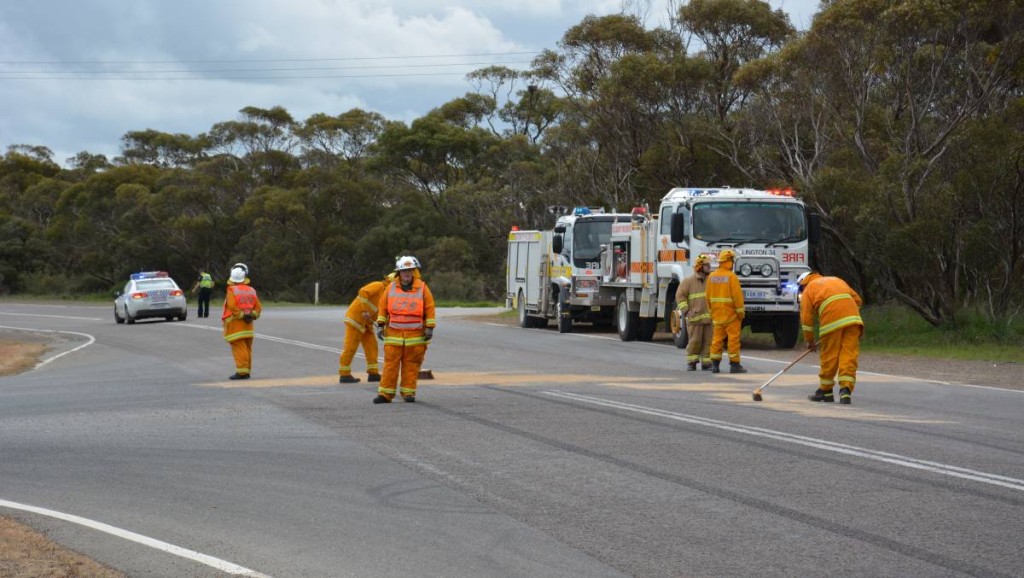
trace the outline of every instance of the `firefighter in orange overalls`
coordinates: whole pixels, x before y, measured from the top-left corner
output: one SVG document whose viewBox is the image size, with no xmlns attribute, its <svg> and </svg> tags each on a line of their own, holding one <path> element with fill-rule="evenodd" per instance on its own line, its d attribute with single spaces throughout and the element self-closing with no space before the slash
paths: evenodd
<svg viewBox="0 0 1024 578">
<path fill-rule="evenodd" d="M 719 268 L 708 276 L 706 283 L 707 300 L 710 308 L 713 327 L 713 334 L 710 352 L 710 357 L 712 364 L 712 373 L 720 373 L 720 365 L 726 338 L 728 342 L 728 354 L 730 362 L 730 373 L 747 373 L 740 363 L 740 336 L 745 310 L 745 305 L 742 291 L 738 278 L 733 271 L 736 255 L 732 249 L 725 249 L 718 254 Z"/>
<path fill-rule="evenodd" d="M 254 334 L 253 321 L 259 318 L 262 308 L 255 290 L 249 285 L 248 268 L 242 263 L 238 263 L 231 269 L 221 318 L 224 338 L 230 345 L 235 364 L 235 373 L 228 378 L 234 380 L 250 378 Z"/>
<path fill-rule="evenodd" d="M 861 296 L 839 277 L 826 277 L 814 272 L 804 272 L 797 280 L 801 294 L 801 324 L 808 350 L 819 347 L 814 338 L 814 322 L 817 315 L 820 347 L 819 387 L 814 394 L 807 396 L 813 402 L 833 402 L 835 381 L 837 373 L 840 389 L 840 403 L 849 405 L 856 382 L 860 341 L 865 327 L 860 314 Z"/>
<path fill-rule="evenodd" d="M 389 403 L 395 397 L 400 375 L 401 379 L 400 393 L 405 402 L 415 402 L 418 373 L 425 356 L 427 343 L 431 340 L 436 323 L 434 299 L 429 288 L 420 277 L 420 262 L 413 256 L 403 256 L 396 261 L 396 269 L 398 278 L 387 286 L 379 302 L 377 323 L 378 337 L 384 341 L 384 370 L 377 395 L 373 400 L 374 404 Z"/>
<path fill-rule="evenodd" d="M 363 346 L 369 382 L 380 382 L 381 378 L 378 362 L 378 348 L 373 328 L 377 315 L 378 307 L 382 294 L 389 283 L 394 280 L 395 274 L 391 273 L 382 281 L 373 281 L 361 287 L 355 300 L 351 303 L 346 312 L 344 345 L 339 358 L 339 383 L 357 383 L 361 380 L 353 376 L 351 364 L 360 344 Z"/>
</svg>

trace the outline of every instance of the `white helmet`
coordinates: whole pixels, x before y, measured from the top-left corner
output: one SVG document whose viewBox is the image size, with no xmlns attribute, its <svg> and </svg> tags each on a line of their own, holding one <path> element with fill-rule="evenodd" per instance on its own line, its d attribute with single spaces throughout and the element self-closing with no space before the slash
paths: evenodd
<svg viewBox="0 0 1024 578">
<path fill-rule="evenodd" d="M 241 283 L 245 281 L 246 275 L 246 270 L 242 267 L 236 266 L 231 269 L 229 280 L 234 283 Z"/>
<path fill-rule="evenodd" d="M 812 273 L 810 270 L 801 274 L 796 280 L 797 285 L 803 287 L 808 281 L 808 279 Z"/>
<path fill-rule="evenodd" d="M 244 271 L 245 275 L 248 275 L 248 268 L 246 264 L 240 262 L 233 265 L 232 269 L 236 268 L 240 268 Z"/>
<path fill-rule="evenodd" d="M 401 256 L 396 261 L 395 270 L 398 271 L 413 269 L 419 269 L 420 265 L 419 260 L 412 256 Z"/>
</svg>

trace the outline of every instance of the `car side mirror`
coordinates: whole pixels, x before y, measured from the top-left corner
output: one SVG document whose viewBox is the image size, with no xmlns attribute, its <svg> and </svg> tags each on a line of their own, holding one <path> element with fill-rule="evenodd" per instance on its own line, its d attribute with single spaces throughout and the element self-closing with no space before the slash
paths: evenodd
<svg viewBox="0 0 1024 578">
<path fill-rule="evenodd" d="M 114 296 L 115 298 L 120 296 L 121 294 L 121 290 L 120 292 L 119 290 L 114 292 Z"/>
</svg>

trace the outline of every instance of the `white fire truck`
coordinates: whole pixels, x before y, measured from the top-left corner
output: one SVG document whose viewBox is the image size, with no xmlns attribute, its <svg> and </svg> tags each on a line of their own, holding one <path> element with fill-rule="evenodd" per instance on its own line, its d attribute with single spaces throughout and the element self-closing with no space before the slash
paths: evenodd
<svg viewBox="0 0 1024 578">
<path fill-rule="evenodd" d="M 508 246 L 506 306 L 517 309 L 520 326 L 526 328 L 544 328 L 551 319 L 557 320 L 559 333 L 571 332 L 574 322 L 589 322 L 599 324 L 613 325 L 617 293 L 602 290 L 601 255 L 609 245 L 612 228 L 617 223 L 630 223 L 630 214 L 606 213 L 602 209 L 577 207 L 571 213 L 558 217 L 554 229 L 549 231 L 531 230 L 512 230 L 509 235 Z"/>
<path fill-rule="evenodd" d="M 820 221 L 788 190 L 674 188 L 663 197 L 658 215 L 651 217 L 638 210 L 630 222 L 614 223 L 608 245 L 602 253 L 600 280 L 604 294 L 615 294 L 615 325 L 622 340 L 652 340 L 658 321 L 664 321 L 678 347 L 686 347 L 686 327 L 675 319 L 675 293 L 681 279 L 693 274 L 693 259 L 703 253 L 715 256 L 722 250 L 730 247 L 738 254 L 734 267 L 743 289 L 746 312 L 744 325 L 759 333 L 772 333 L 777 347 L 793 348 L 800 332 L 798 293 L 795 280 L 803 272 L 810 270 L 810 246 L 820 239 Z"/>
</svg>

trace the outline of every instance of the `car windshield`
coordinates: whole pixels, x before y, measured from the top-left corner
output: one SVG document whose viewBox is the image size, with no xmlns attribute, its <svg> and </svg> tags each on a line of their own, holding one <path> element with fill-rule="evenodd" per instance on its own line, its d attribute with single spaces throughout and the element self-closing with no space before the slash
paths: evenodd
<svg viewBox="0 0 1024 578">
<path fill-rule="evenodd" d="M 136 282 L 136 287 L 140 290 L 173 289 L 177 288 L 175 284 L 171 279 L 153 279 L 151 280 L 141 280 Z"/>
<path fill-rule="evenodd" d="M 807 235 L 803 207 L 795 203 L 765 202 L 709 202 L 695 205 L 693 209 L 693 237 L 709 242 L 776 242 L 784 239 L 789 242 L 802 241 Z"/>
</svg>

